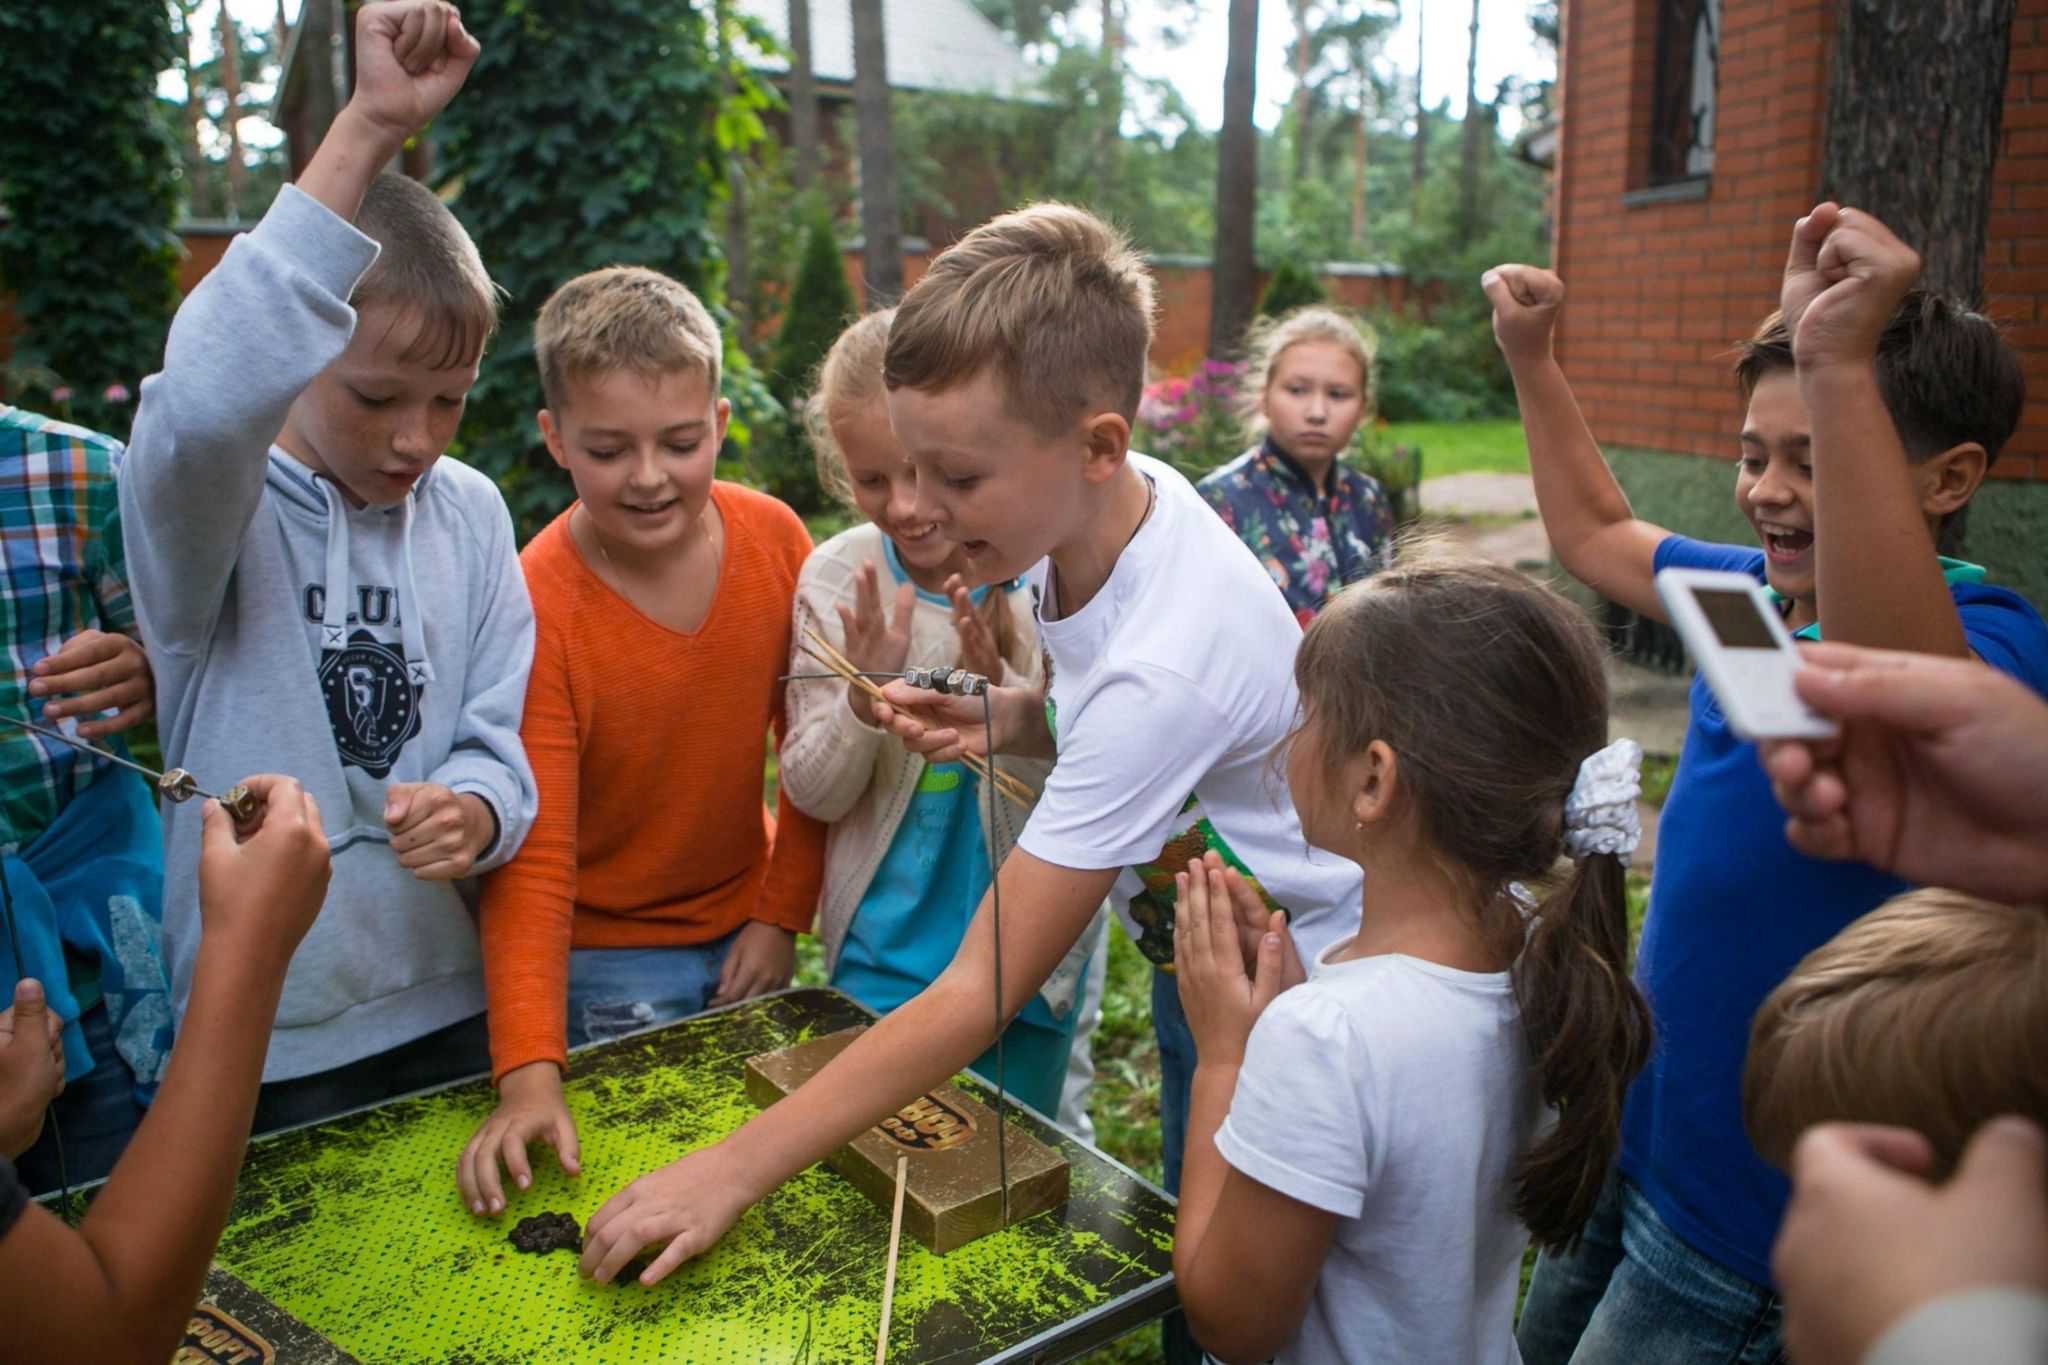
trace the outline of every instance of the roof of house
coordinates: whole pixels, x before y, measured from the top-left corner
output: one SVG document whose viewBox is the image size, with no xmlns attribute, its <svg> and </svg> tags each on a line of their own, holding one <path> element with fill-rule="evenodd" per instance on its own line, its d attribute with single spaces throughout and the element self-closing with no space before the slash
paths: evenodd
<svg viewBox="0 0 2048 1365">
<path fill-rule="evenodd" d="M 894 88 L 989 94 L 1008 99 L 1033 99 L 1040 72 L 1011 41 L 967 0 L 883 0 L 884 32 L 890 85 Z M 851 0 L 809 0 L 813 71 L 818 82 L 850 85 L 853 75 Z M 788 42 L 788 0 L 736 0 L 739 12 L 762 23 L 781 43 Z M 760 54 L 751 63 L 761 71 L 779 74 L 789 69 L 785 56 Z"/>
</svg>

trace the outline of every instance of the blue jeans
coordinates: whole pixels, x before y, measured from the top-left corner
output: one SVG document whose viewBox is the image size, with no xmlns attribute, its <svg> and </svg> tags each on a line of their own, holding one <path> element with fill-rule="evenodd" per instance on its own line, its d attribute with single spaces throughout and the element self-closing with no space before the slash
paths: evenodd
<svg viewBox="0 0 2048 1365">
<path fill-rule="evenodd" d="M 1161 1126 L 1163 1180 L 1168 1191 L 1177 1196 L 1185 1150 L 1192 1081 L 1196 1065 L 1196 1049 L 1179 997 L 1176 977 L 1155 968 L 1151 994 L 1152 1019 L 1160 1057 L 1159 1105 Z M 1162 1321 L 1162 1344 L 1164 1365 L 1198 1365 L 1206 1358 L 1188 1328 L 1184 1315 L 1176 1311 Z"/>
<path fill-rule="evenodd" d="M 36 1143 L 15 1162 L 21 1180 L 31 1193 L 41 1194 L 61 1187 L 57 1142 L 61 1136 L 63 1151 L 62 1175 L 73 1187 L 108 1175 L 146 1112 L 135 1096 L 135 1076 L 116 1050 L 107 1007 L 99 1003 L 82 1013 L 77 1022 L 95 1064 L 89 1073 L 70 1083 L 53 1104 L 55 1125 L 46 1124 Z"/>
<path fill-rule="evenodd" d="M 715 992 L 726 955 L 738 930 L 723 938 L 704 945 L 637 948 L 571 950 L 568 989 L 568 1043 L 571 1048 L 608 1040 L 701 1012 Z"/>
<path fill-rule="evenodd" d="M 478 1014 L 378 1054 L 312 1075 L 263 1084 L 260 1090 L 251 1132 L 259 1134 L 323 1120 L 352 1110 L 477 1075 L 490 1067 L 486 1015 Z"/>
<path fill-rule="evenodd" d="M 1691 1248 L 1668 1229 L 1636 1186 L 1618 1172 L 1611 1173 L 1577 1251 L 1566 1257 L 1539 1255 L 1517 1330 L 1517 1343 L 1526 1365 L 1654 1365 L 1666 1361 L 1702 1365 L 1778 1365 L 1785 1360 L 1780 1343 L 1781 1306 L 1777 1296 Z"/>
</svg>

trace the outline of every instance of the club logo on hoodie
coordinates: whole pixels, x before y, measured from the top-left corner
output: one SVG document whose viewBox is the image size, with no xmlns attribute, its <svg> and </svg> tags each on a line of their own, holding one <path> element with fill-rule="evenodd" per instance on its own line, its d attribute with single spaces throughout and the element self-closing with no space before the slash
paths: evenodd
<svg viewBox="0 0 2048 1365">
<path fill-rule="evenodd" d="M 369 631 L 359 629 L 351 633 L 344 648 L 323 650 L 319 676 L 337 749 L 344 765 L 356 765 L 378 779 L 388 775 L 404 745 L 421 732 L 420 700 L 424 687 L 410 680 L 400 648 L 375 639 Z"/>
</svg>

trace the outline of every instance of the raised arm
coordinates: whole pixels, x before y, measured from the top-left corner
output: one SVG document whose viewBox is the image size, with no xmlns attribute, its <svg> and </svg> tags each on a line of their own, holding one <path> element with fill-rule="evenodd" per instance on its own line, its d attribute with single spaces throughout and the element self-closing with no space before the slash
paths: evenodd
<svg viewBox="0 0 2048 1365">
<path fill-rule="evenodd" d="M 228 1208 L 252 1117 L 270 1032 L 290 957 L 320 909 L 328 878 L 328 851 L 316 804 L 289 778 L 254 777 L 245 783 L 264 801 L 261 827 L 239 841 L 221 809 L 207 802 L 199 873 L 202 934 L 189 1004 L 158 1097 L 80 1226 L 74 1231 L 40 1208 L 30 1208 L 0 1242 L 0 1357 L 9 1360 L 81 1360 L 159 1364 L 170 1356 L 199 1292 Z"/>
<path fill-rule="evenodd" d="M 1824 639 L 1838 643 L 1966 657 L 1971 651 L 1938 558 L 1922 493 L 1879 389 L 1874 362 L 1879 338 L 1918 276 L 1919 257 L 1870 214 L 1823 203 L 1795 225 L 1781 299 L 1811 428 L 1815 513 L 1816 592 Z M 1980 478 L 1983 450 L 1973 446 Z"/>
<path fill-rule="evenodd" d="M 1645 616 L 1664 619 L 1653 581 L 1655 550 L 1669 531 L 1637 518 L 1586 424 L 1569 385 L 1552 352 L 1552 332 L 1566 292 L 1562 281 L 1551 272 L 1525 265 L 1503 265 L 1486 272 L 1481 284 L 1494 307 L 1494 331 L 1515 385 L 1540 515 L 1559 562 L 1576 578 L 1608 598 Z"/>
</svg>

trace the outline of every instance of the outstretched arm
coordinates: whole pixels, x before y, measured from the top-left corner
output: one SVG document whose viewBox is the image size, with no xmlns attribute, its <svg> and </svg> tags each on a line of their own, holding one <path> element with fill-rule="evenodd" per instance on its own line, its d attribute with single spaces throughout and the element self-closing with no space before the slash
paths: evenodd
<svg viewBox="0 0 2048 1365">
<path fill-rule="evenodd" d="M 158 1097 L 81 1225 L 74 1231 L 40 1208 L 29 1208 L 0 1243 L 0 1359 L 160 1363 L 168 1357 L 196 1299 L 228 1208 L 250 1124 L 272 1025 L 289 959 L 320 909 L 329 875 L 328 850 L 316 804 L 289 778 L 252 777 L 245 783 L 263 801 L 262 825 L 240 842 L 223 811 L 210 801 L 204 811 L 200 876 L 202 935 L 190 999 Z"/>
<path fill-rule="evenodd" d="M 1642 615 L 1662 620 L 1665 614 L 1654 587 L 1654 554 L 1668 530 L 1637 518 L 1585 422 L 1570 387 L 1552 352 L 1552 332 L 1564 298 L 1564 284 L 1551 272 L 1525 265 L 1503 265 L 1487 272 L 1481 283 L 1494 308 L 1494 331 L 1514 381 L 1540 513 L 1547 536 L 1565 570 L 1604 596 Z"/>
<path fill-rule="evenodd" d="M 615 1195 L 590 1218 L 580 1271 L 606 1281 L 645 1247 L 663 1247 L 640 1281 L 655 1284 L 683 1261 L 709 1249 L 752 1203 L 923 1092 L 943 1083 L 988 1047 L 998 1032 L 991 902 L 986 896 L 952 963 L 931 986 L 875 1025 L 796 1092 L 757 1115 L 729 1137 L 636 1180 Z M 1089 923 L 1117 872 L 1073 870 L 1041 861 L 1020 849 L 1011 852 L 996 875 L 1004 901 L 1000 1019 L 1005 1025 L 1042 985 Z"/>
</svg>

